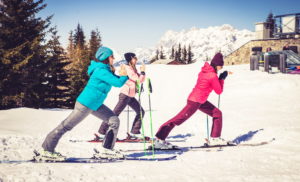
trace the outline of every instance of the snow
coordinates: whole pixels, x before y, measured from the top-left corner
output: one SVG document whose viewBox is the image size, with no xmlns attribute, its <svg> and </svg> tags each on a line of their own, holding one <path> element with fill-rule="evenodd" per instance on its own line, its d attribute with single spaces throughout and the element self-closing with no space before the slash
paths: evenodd
<svg viewBox="0 0 300 182">
<path fill-rule="evenodd" d="M 224 92 L 221 96 L 220 105 L 224 117 L 222 137 L 229 140 L 233 140 L 242 135 L 247 136 L 249 140 L 243 143 L 254 143 L 268 140 L 275 138 L 274 142 L 266 145 L 253 147 L 237 147 L 225 148 L 220 151 L 212 149 L 210 152 L 206 150 L 188 151 L 178 156 L 176 160 L 160 162 L 125 161 L 121 162 L 100 164 L 36 164 L 32 163 L 16 164 L 0 164 L 0 181 L 114 181 L 118 182 L 127 181 L 221 181 L 239 182 L 244 181 L 272 181 L 284 182 L 299 181 L 300 159 L 300 104 L 299 100 L 300 86 L 300 75 L 276 74 L 269 74 L 257 71 L 249 71 L 249 65 L 226 66 L 224 69 L 235 72 L 226 79 Z M 69 114 L 72 110 L 54 109 L 40 109 L 18 108 L 0 111 L 0 160 L 22 160 L 31 159 L 35 148 L 39 150 L 45 136 Z M 177 114 L 185 104 L 187 98 L 195 83 L 203 62 L 199 61 L 190 65 L 147 65 L 147 75 L 151 78 L 154 92 L 151 96 L 153 112 L 153 127 L 155 133 L 161 124 Z M 93 116 L 89 116 L 71 131 L 64 135 L 56 149 L 63 154 L 74 157 L 88 157 L 92 156 L 94 148 L 98 148 L 100 144 L 90 143 L 73 143 L 68 141 L 72 139 L 91 139 L 100 125 L 100 121 Z M 186 139 L 186 142 L 173 143 L 181 146 L 198 146 L 202 144 L 206 135 L 206 115 L 197 111 L 190 119 L 172 131 L 170 136 L 177 139 Z M 112 109 L 117 102 L 119 89 L 113 88 L 105 102 Z M 127 112 L 120 114 L 121 123 L 119 138 L 125 137 L 127 122 Z M 116 143 L 116 149 L 142 149 L 144 144 L 124 144 Z M 145 121 L 146 134 L 150 136 L 149 112 L 146 112 Z M 142 103 L 143 107 L 148 111 L 148 95 L 143 92 Z M 218 96 L 213 92 L 208 99 L 217 106 Z M 130 112 L 130 119 L 134 118 L 133 112 Z"/>
<path fill-rule="evenodd" d="M 227 55 L 249 41 L 255 39 L 255 33 L 245 29 L 243 30 L 238 30 L 228 24 L 224 24 L 224 25 L 205 28 L 201 28 L 193 27 L 188 30 L 183 30 L 178 32 L 171 30 L 166 31 L 164 35 L 160 39 L 156 46 L 148 48 L 138 48 L 134 51 L 137 55 L 140 60 L 150 60 L 156 55 L 156 50 L 162 47 L 165 54 L 168 58 L 171 54 L 172 46 L 177 50 L 178 46 L 180 42 L 182 49 L 185 45 L 187 48 L 190 44 L 192 51 L 194 54 L 194 60 L 203 60 L 211 58 L 215 53 L 217 51 L 222 51 L 223 55 Z"/>
</svg>

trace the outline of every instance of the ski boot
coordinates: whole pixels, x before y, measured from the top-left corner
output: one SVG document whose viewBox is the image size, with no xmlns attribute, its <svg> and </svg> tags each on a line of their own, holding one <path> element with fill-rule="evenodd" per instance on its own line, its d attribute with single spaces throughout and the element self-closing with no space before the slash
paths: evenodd
<svg viewBox="0 0 300 182">
<path fill-rule="evenodd" d="M 141 134 L 139 134 L 127 133 L 127 135 L 126 139 L 129 140 L 141 140 L 141 141 L 145 139 L 145 141 L 149 141 L 150 139 L 150 137 L 144 136 Z"/>
<path fill-rule="evenodd" d="M 154 149 L 157 150 L 174 150 L 179 149 L 178 146 L 172 144 L 164 140 L 156 139 L 155 138 L 154 145 Z"/>
<path fill-rule="evenodd" d="M 114 149 L 111 149 L 101 148 L 101 151 L 99 151 L 96 149 L 94 149 L 95 152 L 92 158 L 95 159 L 124 159 L 125 157 L 126 156 L 119 151 Z"/>
<path fill-rule="evenodd" d="M 65 161 L 66 160 L 66 156 L 64 156 L 57 152 L 52 152 L 44 150 L 39 151 L 39 152 L 35 150 L 34 151 L 35 156 L 33 158 L 34 161 L 39 162 L 44 161 L 48 162 L 52 162 Z"/>
<path fill-rule="evenodd" d="M 212 137 L 208 140 L 207 138 L 205 144 L 203 145 L 208 146 L 220 146 L 231 145 L 235 145 L 233 142 L 229 141 L 226 140 L 220 137 Z"/>
</svg>

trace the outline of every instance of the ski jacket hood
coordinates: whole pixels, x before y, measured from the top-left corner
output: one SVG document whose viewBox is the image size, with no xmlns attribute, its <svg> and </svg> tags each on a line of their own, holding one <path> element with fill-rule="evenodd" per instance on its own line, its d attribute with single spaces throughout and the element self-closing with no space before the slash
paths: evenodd
<svg viewBox="0 0 300 182">
<path fill-rule="evenodd" d="M 95 70 L 96 69 L 102 68 L 106 69 L 110 67 L 109 66 L 108 64 L 105 64 L 101 62 L 97 62 L 93 60 L 92 60 L 88 68 L 88 71 L 87 72 L 90 77 Z"/>
</svg>

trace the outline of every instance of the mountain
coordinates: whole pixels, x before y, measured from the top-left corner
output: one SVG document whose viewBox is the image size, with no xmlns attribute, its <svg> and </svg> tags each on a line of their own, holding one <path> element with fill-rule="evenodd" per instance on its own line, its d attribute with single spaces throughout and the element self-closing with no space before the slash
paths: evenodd
<svg viewBox="0 0 300 182">
<path fill-rule="evenodd" d="M 183 30 L 178 32 L 170 30 L 166 32 L 161 38 L 155 47 L 145 48 L 138 48 L 134 50 L 140 60 L 151 60 L 155 55 L 156 50 L 162 47 L 165 54 L 168 59 L 170 55 L 172 47 L 173 45 L 177 49 L 180 42 L 182 48 L 185 46 L 191 45 L 192 51 L 194 54 L 194 60 L 201 60 L 210 59 L 215 53 L 215 52 L 220 50 L 225 56 L 249 41 L 254 39 L 255 33 L 248 30 L 238 30 L 227 24 L 223 24 L 225 25 L 205 28 L 199 28 L 193 27 L 188 30 Z"/>
</svg>

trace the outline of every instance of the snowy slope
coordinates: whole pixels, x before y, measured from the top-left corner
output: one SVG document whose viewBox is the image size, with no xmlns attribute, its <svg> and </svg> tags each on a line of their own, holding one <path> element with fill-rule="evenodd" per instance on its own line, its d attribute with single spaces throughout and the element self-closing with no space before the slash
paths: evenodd
<svg viewBox="0 0 300 182">
<path fill-rule="evenodd" d="M 238 30 L 227 24 L 223 24 L 225 25 L 205 28 L 198 28 L 194 27 L 188 30 L 183 30 L 178 32 L 170 30 L 165 33 L 158 42 L 156 46 L 149 48 L 140 48 L 134 49 L 140 60 L 149 60 L 154 57 L 157 49 L 163 48 L 165 55 L 170 56 L 172 47 L 173 45 L 177 50 L 179 42 L 182 47 L 185 46 L 191 45 L 192 51 L 194 54 L 194 59 L 199 60 L 205 60 L 207 57 L 210 58 L 216 53 L 214 52 L 221 50 L 224 55 L 227 55 L 247 42 L 254 39 L 254 32 L 247 30 Z"/>
<path fill-rule="evenodd" d="M 187 152 L 179 156 L 177 160 L 164 162 L 149 162 L 129 161 L 107 164 L 0 164 L 0 181 L 113 181 L 117 182 L 128 181 L 142 181 L 146 182 L 161 181 L 229 181 L 233 182 L 248 181 L 279 181 L 299 181 L 300 159 L 300 104 L 299 100 L 300 86 L 300 75 L 269 74 L 257 71 L 253 72 L 249 71 L 249 65 L 238 65 L 224 68 L 235 72 L 226 79 L 224 92 L 221 96 L 220 106 L 223 113 L 224 122 L 222 136 L 226 139 L 235 139 L 240 135 L 254 136 L 244 143 L 253 143 L 276 138 L 274 142 L 265 146 L 251 147 L 225 148 L 221 151 L 214 150 L 210 152 L 204 150 Z M 46 134 L 65 118 L 72 111 L 56 109 L 49 110 L 22 108 L 0 111 L 0 160 L 31 159 L 33 149 L 39 149 Z M 198 62 L 191 65 L 178 66 L 170 65 L 153 65 L 147 66 L 147 74 L 152 80 L 154 93 L 151 95 L 153 108 L 153 119 L 155 133 L 161 124 L 177 114 L 184 105 L 187 97 L 195 84 L 198 73 L 203 63 Z M 91 139 L 100 126 L 100 121 L 92 116 L 90 116 L 63 137 L 56 150 L 68 156 L 88 157 L 92 155 L 93 148 L 97 148 L 99 144 L 83 143 L 71 143 L 68 139 Z M 202 144 L 206 135 L 206 115 L 198 111 L 185 123 L 173 130 L 170 136 L 187 139 L 185 143 L 175 143 L 180 146 L 196 146 Z M 119 89 L 113 88 L 105 103 L 111 108 L 115 107 L 118 97 Z M 121 124 L 119 135 L 120 139 L 125 136 L 126 128 L 127 113 L 120 114 Z M 143 144 L 122 144 L 116 143 L 116 149 L 143 149 Z M 149 122 L 149 115 L 147 111 L 145 119 L 146 134 L 150 135 Z M 143 108 L 148 109 L 148 96 L 144 93 L 142 100 Z M 213 92 L 209 98 L 212 103 L 217 104 L 217 95 Z M 134 119 L 132 111 L 129 118 Z"/>
</svg>

